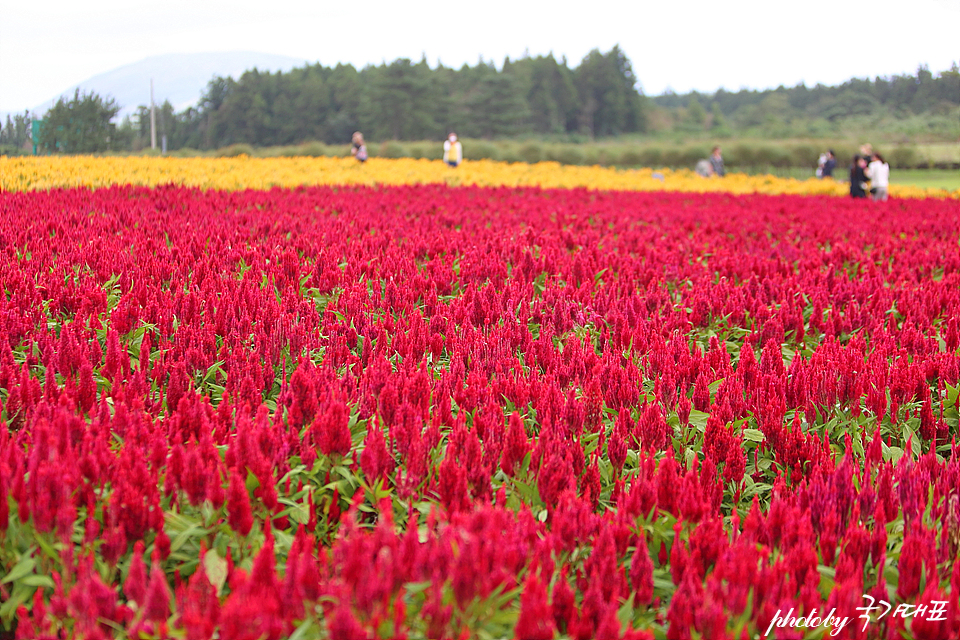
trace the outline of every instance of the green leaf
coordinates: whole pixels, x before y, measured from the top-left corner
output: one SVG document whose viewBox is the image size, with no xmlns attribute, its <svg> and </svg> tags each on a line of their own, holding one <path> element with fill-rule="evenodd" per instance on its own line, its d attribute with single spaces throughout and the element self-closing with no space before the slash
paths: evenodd
<svg viewBox="0 0 960 640">
<path fill-rule="evenodd" d="M 228 566 L 226 560 L 218 554 L 215 550 L 212 549 L 207 551 L 203 561 L 204 569 L 209 580 L 216 590 L 219 596 L 227 577 Z"/>
<path fill-rule="evenodd" d="M 319 636 L 318 631 L 315 627 L 313 620 L 307 619 L 299 626 L 289 638 L 289 640 L 302 640 L 305 638 L 313 638 Z"/>
<path fill-rule="evenodd" d="M 33 587 L 55 588 L 55 584 L 49 576 L 41 575 L 28 575 L 18 581 L 18 584 L 22 584 Z"/>
<path fill-rule="evenodd" d="M 635 595 L 633 592 L 619 609 L 617 613 L 617 617 L 621 625 L 621 626 L 629 628 L 633 618 L 634 608 L 634 599 Z"/>
<path fill-rule="evenodd" d="M 191 538 L 201 538 L 205 536 L 208 530 L 198 526 L 193 526 L 178 534 L 172 541 L 170 547 L 171 553 L 174 553 L 184 546 Z"/>
<path fill-rule="evenodd" d="M 423 592 L 433 584 L 432 581 L 422 581 L 424 582 L 407 583 L 404 587 L 408 595 L 414 595 Z"/>
<path fill-rule="evenodd" d="M 14 617 L 19 606 L 29 601 L 36 588 L 22 583 L 17 583 L 8 599 L 0 607 L 0 618 L 6 622 L 10 622 Z"/>
<path fill-rule="evenodd" d="M 744 440 L 755 442 L 762 442 L 765 440 L 765 436 L 763 432 L 757 429 L 748 428 L 743 430 L 742 435 Z"/>
<path fill-rule="evenodd" d="M 212 380 L 212 376 L 220 369 L 224 362 L 223 360 L 218 360 L 209 367 L 203 377 L 203 382 L 207 382 Z"/>
<path fill-rule="evenodd" d="M 35 566 L 35 560 L 29 556 L 24 556 L 2 580 L 0 580 L 0 584 L 4 584 L 13 582 L 29 574 L 31 574 Z"/>
<path fill-rule="evenodd" d="M 695 409 L 691 409 L 689 417 L 689 423 L 703 433 L 710 414 Z"/>
<path fill-rule="evenodd" d="M 946 392 L 947 400 L 946 404 L 951 405 L 960 409 L 960 383 L 956 386 L 946 385 Z"/>
<path fill-rule="evenodd" d="M 882 444 L 882 449 L 884 461 L 889 462 L 897 463 L 905 452 L 899 447 L 890 447 L 883 443 Z"/>
<path fill-rule="evenodd" d="M 248 492 L 252 492 L 261 486 L 258 478 L 252 471 L 248 470 L 246 481 L 245 485 Z"/>
<path fill-rule="evenodd" d="M 696 451 L 691 447 L 686 448 L 684 453 L 685 463 L 685 469 L 693 469 L 698 457 Z"/>
</svg>

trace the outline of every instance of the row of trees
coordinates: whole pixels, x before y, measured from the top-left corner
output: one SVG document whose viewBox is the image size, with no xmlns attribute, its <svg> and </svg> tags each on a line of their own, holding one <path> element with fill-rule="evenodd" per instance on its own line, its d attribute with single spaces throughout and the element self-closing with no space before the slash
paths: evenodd
<svg viewBox="0 0 960 640">
<path fill-rule="evenodd" d="M 0 145 L 19 149 L 32 142 L 41 153 L 95 153 L 129 148 L 131 137 L 129 130 L 118 135 L 118 128 L 115 122 L 120 107 L 113 98 L 100 96 L 92 92 L 81 94 L 78 88 L 71 99 L 61 96 L 39 123 L 34 123 L 29 113 L 19 114 L 12 118 L 8 115 L 5 126 L 0 131 Z"/>
<path fill-rule="evenodd" d="M 182 148 L 211 149 L 241 143 L 257 146 L 285 145 L 317 140 L 330 144 L 348 142 L 353 131 L 361 129 L 370 140 L 443 139 L 450 130 L 466 137 L 491 139 L 523 135 L 581 135 L 590 139 L 646 130 L 645 103 L 628 57 L 617 46 L 605 53 L 592 50 L 575 69 L 550 55 L 505 61 L 500 70 L 490 61 L 455 69 L 402 59 L 358 70 L 351 65 L 324 66 L 316 64 L 284 72 L 247 71 L 238 80 L 214 76 L 198 104 L 177 114 L 168 102 L 159 107 L 156 123 L 170 150 Z M 116 131 L 101 136 L 108 148 L 145 146 L 150 139 L 149 108 L 141 105 L 134 116 Z M 50 126 L 50 119 L 59 117 L 62 105 L 84 113 L 99 97 L 77 95 L 74 101 L 62 100 L 45 118 L 45 148 L 66 151 L 80 150 L 72 140 L 63 139 L 71 127 Z M 19 116 L 0 132 L 8 137 L 7 144 L 23 144 L 23 138 L 16 133 L 24 117 Z M 107 150 L 90 146 L 87 151 Z"/>
<path fill-rule="evenodd" d="M 952 118 L 956 123 L 960 101 L 960 69 L 955 62 L 951 69 L 935 75 L 927 66 L 920 66 L 915 75 L 908 74 L 870 79 L 852 79 L 838 86 L 817 85 L 811 88 L 801 84 L 792 88 L 780 87 L 767 91 L 745 90 L 729 92 L 722 89 L 712 94 L 693 92 L 681 95 L 670 92 L 650 99 L 655 109 L 665 111 L 669 117 L 667 127 L 688 132 L 711 130 L 715 132 L 785 127 L 797 134 L 796 122 L 801 120 L 838 123 L 849 119 L 890 115 L 901 119 L 922 114 Z"/>
<path fill-rule="evenodd" d="M 231 145 L 276 146 L 312 141 L 342 145 L 355 130 L 362 130 L 370 140 L 412 140 L 443 139 L 451 129 L 468 138 L 553 137 L 564 139 L 611 137 L 626 133 L 661 132 L 697 133 L 718 137 L 740 134 L 768 137 L 841 134 L 839 127 L 857 118 L 886 116 L 898 121 L 923 113 L 922 127 L 934 134 L 930 124 L 942 120 L 949 136 L 957 129 L 960 104 L 960 70 L 957 65 L 935 76 L 923 65 L 913 74 L 852 80 L 837 86 L 794 87 L 763 91 L 667 94 L 648 99 L 639 92 L 631 63 L 618 46 L 605 53 L 593 50 L 574 68 L 550 55 L 504 61 L 501 70 L 488 61 L 456 69 L 403 59 L 358 70 L 350 65 L 310 65 L 284 73 L 245 72 L 238 80 L 214 76 L 197 105 L 177 113 L 168 101 L 159 106 L 156 118 L 159 136 L 169 149 L 215 149 Z M 150 113 L 145 105 L 118 126 L 113 122 L 120 107 L 110 98 L 78 93 L 70 100 L 63 98 L 46 114 L 36 141 L 43 152 L 93 152 L 140 149 L 150 144 Z M 9 118 L 0 130 L 0 146 L 21 148 L 32 140 L 29 113 Z"/>
<path fill-rule="evenodd" d="M 464 136 L 487 139 L 534 134 L 542 135 L 579 133 L 591 138 L 645 130 L 644 102 L 629 60 L 617 46 L 605 54 L 595 49 L 574 69 L 550 55 L 504 62 L 501 70 L 488 61 L 455 69 L 404 59 L 359 70 L 350 65 L 325 66 L 317 64 L 283 73 L 246 72 L 239 80 L 214 77 L 197 107 L 178 114 L 163 114 L 163 121 L 170 129 L 171 147 L 215 148 L 240 142 L 260 146 L 286 145 L 315 139 L 331 144 L 347 141 L 354 130 L 362 130 L 370 140 L 418 140 L 443 138 L 452 129 Z"/>
</svg>

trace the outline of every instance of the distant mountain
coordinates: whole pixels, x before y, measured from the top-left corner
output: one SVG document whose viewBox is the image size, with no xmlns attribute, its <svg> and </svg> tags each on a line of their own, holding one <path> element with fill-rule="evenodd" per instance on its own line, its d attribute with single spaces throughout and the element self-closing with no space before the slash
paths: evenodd
<svg viewBox="0 0 960 640">
<path fill-rule="evenodd" d="M 139 62 L 123 66 L 88 79 L 66 90 L 60 95 L 72 97 L 78 87 L 82 93 L 92 91 L 100 95 L 113 97 L 121 108 L 119 119 L 134 113 L 138 106 L 150 104 L 150 80 L 154 82 L 154 100 L 158 105 L 169 99 L 177 112 L 197 103 L 208 83 L 215 75 L 238 78 L 246 71 L 255 68 L 261 71 L 285 71 L 307 64 L 307 60 L 255 52 L 221 52 L 217 53 L 169 54 L 149 57 Z M 30 110 L 41 117 L 60 97 L 56 96 L 50 100 Z"/>
</svg>

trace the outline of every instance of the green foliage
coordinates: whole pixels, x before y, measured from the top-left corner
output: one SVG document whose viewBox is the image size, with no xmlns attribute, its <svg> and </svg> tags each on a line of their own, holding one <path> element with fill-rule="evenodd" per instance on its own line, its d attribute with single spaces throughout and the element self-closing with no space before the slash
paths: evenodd
<svg viewBox="0 0 960 640">
<path fill-rule="evenodd" d="M 470 160 L 479 160 L 484 159 L 497 160 L 501 160 L 501 155 L 496 145 L 489 142 L 477 140 L 465 140 L 463 143 L 463 154 L 465 159 Z"/>
<path fill-rule="evenodd" d="M 468 135 L 488 139 L 514 136 L 522 132 L 526 126 L 530 116 L 529 106 L 523 98 L 519 79 L 513 74 L 490 74 L 472 92 L 467 101 L 467 108 L 471 118 L 461 129 Z"/>
<path fill-rule="evenodd" d="M 235 144 L 221 149 L 220 149 L 217 155 L 220 157 L 237 157 L 242 155 L 251 156 L 254 154 L 254 150 L 252 146 L 248 144 Z"/>
<path fill-rule="evenodd" d="M 442 143 L 428 141 L 406 145 L 409 157 L 421 159 L 436 160 L 442 159 L 443 153 L 443 147 Z"/>
<path fill-rule="evenodd" d="M 936 188 L 951 191 L 960 191 L 960 174 L 955 170 L 898 169 L 892 176 L 897 183 L 913 185 L 923 188 Z"/>
<path fill-rule="evenodd" d="M 251 69 L 237 79 L 214 77 L 196 106 L 176 114 L 168 102 L 159 107 L 156 114 L 158 134 L 167 136 L 168 150 L 183 148 L 216 149 L 242 143 L 257 147 L 291 146 L 314 140 L 336 145 L 348 142 L 353 131 L 362 130 L 368 140 L 443 140 L 451 130 L 466 138 L 494 139 L 529 134 L 571 136 L 581 132 L 591 137 L 643 131 L 646 127 L 645 100 L 636 89 L 637 81 L 629 61 L 617 46 L 606 54 L 593 50 L 576 69 L 550 55 L 504 62 L 502 69 L 482 60 L 455 70 L 439 66 L 431 70 L 425 59 L 415 63 L 405 58 L 358 70 L 351 65 L 323 66 L 318 63 L 286 72 L 266 73 Z M 150 128 L 149 108 L 141 105 L 125 127 L 129 141 L 126 148 L 140 150 L 149 146 Z"/>
<path fill-rule="evenodd" d="M 381 145 L 376 155 L 379 157 L 388 158 L 396 158 L 409 157 L 406 148 L 398 142 L 394 141 L 388 141 Z"/>
<path fill-rule="evenodd" d="M 680 125 L 683 130 L 695 131 L 699 131 L 703 130 L 707 114 L 704 108 L 694 96 L 688 105 L 685 111 Z"/>
<path fill-rule="evenodd" d="M 12 117 L 8 114 L 5 122 L 0 130 L 0 145 L 3 155 L 19 155 L 26 145 L 31 141 L 30 134 L 32 123 L 32 119 L 28 111 L 22 114 L 18 114 Z"/>
<path fill-rule="evenodd" d="M 914 168 L 919 166 L 919 159 L 915 146 L 899 145 L 889 151 L 886 158 L 892 168 Z"/>
<path fill-rule="evenodd" d="M 30 151 L 18 146 L 7 144 L 0 144 L 0 156 L 21 156 L 30 154 Z"/>
<path fill-rule="evenodd" d="M 635 88 L 637 81 L 629 61 L 616 45 L 609 53 L 603 55 L 596 48 L 588 54 L 576 71 L 575 75 L 576 85 L 581 98 L 580 130 L 591 137 L 616 135 L 631 131 L 641 131 L 645 129 L 644 101 Z"/>
<path fill-rule="evenodd" d="M 540 162 L 543 158 L 543 151 L 541 145 L 532 142 L 524 145 L 519 149 L 519 156 L 524 162 L 531 163 L 535 163 Z"/>
<path fill-rule="evenodd" d="M 955 140 L 960 134 L 960 69 L 956 63 L 950 69 L 935 75 L 922 65 L 915 74 L 869 79 L 853 79 L 834 87 L 819 85 L 810 89 L 802 84 L 792 88 L 779 87 L 768 91 L 742 90 L 733 94 L 722 89 L 711 95 L 694 92 L 683 95 L 667 94 L 649 99 L 657 113 L 655 130 L 693 133 L 703 131 L 705 123 L 712 137 L 728 137 L 733 135 L 770 138 L 851 136 L 872 139 L 879 133 L 896 133 L 926 139 Z"/>
<path fill-rule="evenodd" d="M 117 149 L 116 126 L 112 121 L 121 109 L 112 98 L 104 98 L 93 92 L 81 94 L 78 88 L 73 98 L 68 100 L 63 97 L 45 114 L 37 142 L 40 149 L 47 152 L 82 153 L 97 153 Z"/>
<path fill-rule="evenodd" d="M 571 145 L 564 145 L 553 148 L 549 148 L 546 152 L 546 159 L 564 164 L 573 165 L 583 164 L 584 159 L 584 155 L 583 151 L 580 147 Z"/>
<path fill-rule="evenodd" d="M 332 149 L 326 145 L 318 142 L 310 142 L 294 148 L 300 153 L 297 153 L 298 156 L 313 157 L 322 157 L 335 155 Z"/>
</svg>

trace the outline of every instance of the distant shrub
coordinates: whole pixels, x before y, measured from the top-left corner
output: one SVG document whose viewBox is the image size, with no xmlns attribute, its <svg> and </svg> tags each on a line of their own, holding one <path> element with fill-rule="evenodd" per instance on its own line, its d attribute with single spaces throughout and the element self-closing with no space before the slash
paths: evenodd
<svg viewBox="0 0 960 640">
<path fill-rule="evenodd" d="M 468 160 L 480 160 L 484 159 L 495 160 L 501 159 L 499 152 L 496 146 L 489 142 L 480 140 L 466 140 L 462 142 L 464 158 Z"/>
<path fill-rule="evenodd" d="M 709 156 L 711 151 L 708 148 L 699 146 L 694 146 L 690 147 L 687 147 L 680 150 L 680 166 L 691 168 L 700 160 Z"/>
<path fill-rule="evenodd" d="M 600 151 L 596 146 L 590 145 L 585 148 L 583 152 L 583 160 L 582 164 L 589 166 L 599 165 L 601 161 L 600 156 Z"/>
<path fill-rule="evenodd" d="M 859 150 L 857 146 L 846 144 L 842 144 L 834 147 L 835 156 L 837 160 L 837 164 L 838 168 L 843 167 L 848 167 L 850 166 L 853 155 L 859 153 Z"/>
<path fill-rule="evenodd" d="M 662 155 L 662 162 L 664 166 L 674 168 L 680 167 L 683 163 L 682 158 L 682 153 L 680 147 L 672 147 L 665 150 Z"/>
<path fill-rule="evenodd" d="M 296 148 L 299 155 L 310 157 L 322 157 L 330 155 L 327 145 L 320 142 L 309 142 L 304 144 L 303 144 Z"/>
<path fill-rule="evenodd" d="M 301 146 L 281 146 L 277 147 L 270 147 L 257 150 L 258 157 L 268 158 L 277 157 L 299 157 L 304 155 L 303 150 Z"/>
<path fill-rule="evenodd" d="M 426 150 L 426 145 L 421 142 L 417 142 L 413 143 L 408 143 L 406 146 L 407 156 L 411 158 L 418 159 L 422 158 L 424 156 L 422 155 Z"/>
<path fill-rule="evenodd" d="M 826 149 L 821 149 L 811 144 L 798 144 L 793 147 L 791 151 L 791 166 L 816 167 L 819 156 Z"/>
<path fill-rule="evenodd" d="M 542 161 L 544 156 L 542 146 L 539 144 L 530 142 L 532 143 L 527 143 L 520 147 L 518 154 L 521 160 L 528 163 L 536 163 Z"/>
<path fill-rule="evenodd" d="M 504 162 L 513 163 L 526 161 L 521 156 L 518 148 L 516 145 L 508 143 L 501 143 L 498 147 L 499 160 Z"/>
<path fill-rule="evenodd" d="M 620 149 L 615 147 L 601 146 L 598 150 L 597 163 L 602 166 L 616 166 L 621 164 L 622 153 Z"/>
<path fill-rule="evenodd" d="M 351 145 L 328 145 L 328 149 L 331 157 L 351 157 Z"/>
<path fill-rule="evenodd" d="M 577 165 L 582 163 L 584 158 L 584 153 L 580 147 L 571 145 L 562 145 L 550 149 L 547 154 L 546 159 L 568 165 Z"/>
<path fill-rule="evenodd" d="M 628 148 L 621 153 L 618 164 L 624 166 L 632 166 L 630 167 L 640 166 L 645 164 L 643 150 L 636 148 Z"/>
<path fill-rule="evenodd" d="M 758 148 L 754 146 L 743 144 L 738 144 L 733 146 L 728 150 L 724 150 L 724 157 L 726 166 L 745 167 L 760 167 L 763 163 Z"/>
<path fill-rule="evenodd" d="M 790 152 L 782 146 L 766 145 L 756 147 L 755 152 L 757 160 L 759 166 L 766 166 L 780 168 L 792 166 L 793 162 Z"/>
<path fill-rule="evenodd" d="M 250 144 L 242 143 L 238 143 L 218 150 L 216 155 L 219 157 L 237 157 L 242 155 L 251 156 L 255 156 L 254 149 Z"/>
<path fill-rule="evenodd" d="M 205 155 L 203 152 L 193 148 L 188 147 L 184 147 L 169 153 L 173 157 L 188 158 L 197 157 L 201 157 Z"/>
<path fill-rule="evenodd" d="M 14 156 L 21 156 L 30 155 L 33 150 L 29 151 L 12 144 L 4 144 L 0 146 L 0 155 L 13 157 Z"/>
<path fill-rule="evenodd" d="M 383 158 L 400 158 L 408 156 L 407 150 L 402 144 L 397 141 L 386 141 L 380 145 L 379 149 L 376 155 Z"/>
<path fill-rule="evenodd" d="M 436 160 L 442 159 L 443 153 L 443 142 L 419 142 L 408 146 L 408 152 L 410 157 L 423 159 Z"/>
<path fill-rule="evenodd" d="M 639 150 L 639 154 L 640 160 L 637 164 L 650 167 L 659 167 L 663 165 L 663 151 L 658 147 L 647 147 Z"/>
</svg>

